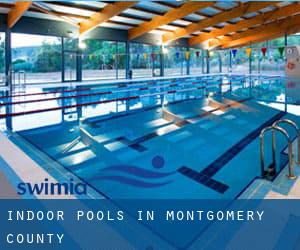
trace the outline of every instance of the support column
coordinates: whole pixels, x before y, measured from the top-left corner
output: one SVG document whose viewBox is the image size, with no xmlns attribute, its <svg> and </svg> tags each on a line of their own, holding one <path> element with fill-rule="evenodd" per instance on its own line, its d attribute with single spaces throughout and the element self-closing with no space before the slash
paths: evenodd
<svg viewBox="0 0 300 250">
<path fill-rule="evenodd" d="M 232 73 L 232 53 L 230 49 L 229 52 L 229 73 Z"/>
<path fill-rule="evenodd" d="M 286 48 L 288 44 L 288 39 L 287 41 L 288 36 L 286 32 L 285 34 L 285 37 L 284 44 Z"/>
<path fill-rule="evenodd" d="M 222 73 L 222 60 L 221 53 L 219 53 L 219 72 Z"/>
<path fill-rule="evenodd" d="M 161 45 L 161 49 L 160 60 L 160 76 L 164 76 L 164 56 L 163 45 Z"/>
<path fill-rule="evenodd" d="M 8 85 L 11 91 L 12 88 L 12 77 L 11 73 L 12 69 L 12 62 L 11 45 L 11 30 L 9 29 L 7 29 L 5 35 L 5 70 L 6 80 L 5 84 L 7 87 Z"/>
<path fill-rule="evenodd" d="M 126 53 L 125 51 L 126 55 L 126 79 L 129 79 L 130 63 L 130 44 L 127 40 L 126 45 Z"/>
<path fill-rule="evenodd" d="M 205 56 L 203 55 L 204 53 L 203 54 L 204 50 L 202 50 L 201 55 L 201 66 L 202 74 L 205 74 L 205 71 L 206 65 L 204 65 L 205 63 Z"/>
<path fill-rule="evenodd" d="M 76 80 L 78 81 L 82 81 L 82 56 L 83 54 L 81 50 L 79 50 L 76 54 L 77 56 L 76 65 L 77 63 L 76 68 Z"/>
<path fill-rule="evenodd" d="M 187 72 L 186 70 L 187 75 L 190 75 L 190 47 L 187 47 L 187 51 L 189 54 L 187 61 Z"/>
<path fill-rule="evenodd" d="M 208 75 L 210 72 L 210 57 L 209 52 L 210 51 L 206 50 L 207 57 L 206 68 L 207 69 L 206 72 Z"/>
<path fill-rule="evenodd" d="M 119 60 L 119 53 L 118 42 L 116 42 L 116 48 L 115 61 L 115 65 L 116 75 L 116 79 L 120 78 L 119 77 L 118 74 Z"/>
<path fill-rule="evenodd" d="M 287 96 L 286 92 L 287 88 L 286 87 L 286 83 L 285 85 L 285 111 L 286 113 L 288 109 L 287 106 Z M 287 41 L 288 36 L 286 32 L 285 34 L 285 38 L 284 43 L 285 50 L 288 45 L 288 39 Z M 287 58 L 286 61 L 287 63 Z"/>
<path fill-rule="evenodd" d="M 65 80 L 64 74 L 65 68 L 64 48 L 64 39 L 65 38 L 61 37 L 61 79 L 63 83 Z"/>
<path fill-rule="evenodd" d="M 12 71 L 12 63 L 11 44 L 11 30 L 9 29 L 7 29 L 5 33 L 5 79 L 5 85 L 9 87 L 9 91 L 5 92 L 9 95 L 11 95 L 13 90 L 13 88 L 12 83 L 13 85 L 12 76 L 13 78 Z M 7 129 L 10 130 L 12 130 L 12 117 L 7 117 L 5 120 Z M 5 109 L 6 114 L 12 113 L 12 105 L 7 105 L 6 104 Z M 12 101 L 10 96 L 10 99 L 9 97 L 8 101 Z"/>
<path fill-rule="evenodd" d="M 252 51 L 249 57 L 249 73 L 251 76 L 252 71 Z M 251 44 L 250 47 L 251 49 Z"/>
</svg>

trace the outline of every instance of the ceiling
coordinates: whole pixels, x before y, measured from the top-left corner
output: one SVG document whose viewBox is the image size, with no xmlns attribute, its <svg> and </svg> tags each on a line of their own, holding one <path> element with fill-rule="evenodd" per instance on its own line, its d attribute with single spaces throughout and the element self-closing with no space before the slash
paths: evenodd
<svg viewBox="0 0 300 250">
<path fill-rule="evenodd" d="M 200 45 L 207 48 L 223 48 L 244 46 L 252 43 L 259 42 L 281 36 L 286 33 L 295 33 L 300 31 L 300 2 L 276 2 L 268 1 L 264 2 L 232 1 L 202 2 L 180 1 L 145 1 L 129 2 L 87 1 L 53 1 L 33 2 L 27 5 L 22 2 L 13 3 L 9 1 L 0 1 L 0 13 L 7 14 L 13 26 L 21 16 L 64 21 L 79 27 L 80 33 L 91 32 L 96 27 L 105 27 L 115 29 L 128 30 L 128 39 L 131 40 L 147 33 L 159 35 L 165 44 L 180 38 L 187 38 L 190 45 Z"/>
</svg>

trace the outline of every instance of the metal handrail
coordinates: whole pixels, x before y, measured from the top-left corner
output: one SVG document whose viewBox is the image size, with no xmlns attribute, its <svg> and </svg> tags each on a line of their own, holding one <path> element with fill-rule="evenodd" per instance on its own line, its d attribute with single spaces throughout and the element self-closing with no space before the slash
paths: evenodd
<svg viewBox="0 0 300 250">
<path fill-rule="evenodd" d="M 295 179 L 296 177 L 294 174 L 293 160 L 292 149 L 292 142 L 289 135 L 288 134 L 285 129 L 282 128 L 277 126 L 270 126 L 263 129 L 260 134 L 260 145 L 261 165 L 261 169 L 262 177 L 266 176 L 265 175 L 265 170 L 264 143 L 264 139 L 265 133 L 271 130 L 273 132 L 274 130 L 278 131 L 284 135 L 287 139 L 288 143 L 288 147 L 289 167 L 289 174 L 286 176 L 290 179 Z M 276 155 L 275 157 L 276 149 L 276 141 L 273 141 L 274 137 L 272 135 L 272 153 L 273 163 L 276 169 Z"/>
<path fill-rule="evenodd" d="M 300 164 L 300 130 L 297 124 L 293 121 L 289 119 L 280 119 L 282 120 L 278 120 L 274 122 L 272 126 L 278 126 L 278 124 L 283 123 L 289 124 L 290 125 L 295 128 L 297 135 L 297 149 L 298 147 L 297 154 L 297 158 L 296 163 L 299 164 Z M 275 140 L 275 133 L 273 133 L 274 138 Z"/>
<path fill-rule="evenodd" d="M 80 142 L 81 138 L 81 136 L 76 137 L 75 139 L 65 146 L 61 152 L 63 154 L 64 154 L 70 150 L 76 145 Z"/>
</svg>

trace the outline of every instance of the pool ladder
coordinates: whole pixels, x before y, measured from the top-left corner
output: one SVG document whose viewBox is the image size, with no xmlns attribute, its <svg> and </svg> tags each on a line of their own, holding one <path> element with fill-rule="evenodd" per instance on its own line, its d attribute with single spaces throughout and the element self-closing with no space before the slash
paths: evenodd
<svg viewBox="0 0 300 250">
<path fill-rule="evenodd" d="M 290 179 L 295 179 L 296 177 L 294 174 L 293 150 L 293 143 L 292 139 L 288 133 L 285 129 L 279 126 L 279 124 L 285 123 L 291 126 L 296 130 L 297 136 L 297 158 L 296 163 L 300 165 L 300 130 L 296 123 L 294 121 L 287 119 L 281 119 L 276 121 L 272 124 L 273 125 L 263 129 L 260 134 L 260 146 L 261 168 L 261 173 L 262 177 L 266 178 L 270 178 L 270 176 L 275 176 L 276 174 L 276 139 L 275 135 L 276 131 L 277 131 L 284 135 L 287 140 L 288 144 L 288 150 L 289 168 L 289 172 L 287 176 Z M 272 133 L 272 162 L 269 166 L 267 170 L 265 170 L 265 168 L 264 139 L 265 133 L 269 131 L 273 132 Z"/>
</svg>

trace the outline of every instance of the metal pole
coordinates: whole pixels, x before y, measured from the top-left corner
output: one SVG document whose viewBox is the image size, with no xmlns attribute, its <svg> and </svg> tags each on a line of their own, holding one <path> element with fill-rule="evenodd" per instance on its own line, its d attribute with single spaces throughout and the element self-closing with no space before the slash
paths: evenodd
<svg viewBox="0 0 300 250">
<path fill-rule="evenodd" d="M 9 91 L 5 93 L 8 93 L 8 95 L 11 95 L 13 90 L 12 81 L 13 74 L 12 72 L 13 70 L 12 65 L 11 42 L 11 33 L 10 29 L 7 29 L 5 35 L 5 75 L 6 73 L 5 85 L 9 87 Z M 5 120 L 7 129 L 10 130 L 12 130 L 12 117 L 7 117 Z M 6 114 L 8 114 L 12 112 L 12 106 L 10 105 L 6 105 L 5 110 Z M 8 99 L 11 100 L 11 98 Z"/>
<path fill-rule="evenodd" d="M 219 72 L 222 73 L 222 60 L 221 53 L 219 53 Z"/>
<path fill-rule="evenodd" d="M 229 73 L 232 73 L 232 54 L 230 50 L 229 51 Z"/>
<path fill-rule="evenodd" d="M 164 66 L 165 68 L 164 61 L 164 56 L 163 45 L 161 45 L 161 49 L 160 60 L 160 76 L 164 76 Z"/>
<path fill-rule="evenodd" d="M 289 162 L 289 174 L 286 176 L 290 179 L 294 179 L 297 177 L 294 175 L 293 162 L 293 157 L 292 142 L 290 141 L 288 142 L 288 146 Z"/>
<path fill-rule="evenodd" d="M 189 54 L 187 60 L 187 70 L 186 68 L 187 72 L 186 70 L 187 75 L 190 75 L 190 47 L 187 47 L 187 51 Z"/>
<path fill-rule="evenodd" d="M 65 62 L 64 58 L 65 60 L 64 55 L 64 39 L 65 38 L 61 37 L 61 67 L 62 65 L 61 72 L 61 79 L 63 83 L 65 80 L 65 74 L 64 76 L 65 70 Z"/>
<path fill-rule="evenodd" d="M 296 163 L 299 164 L 300 164 L 300 130 L 296 123 L 294 121 L 287 119 L 281 119 L 274 122 L 272 126 L 278 126 L 278 124 L 283 123 L 285 123 L 292 126 L 296 131 L 297 137 L 297 158 Z"/>
<path fill-rule="evenodd" d="M 11 45 L 11 33 L 10 29 L 7 29 L 5 35 L 5 70 L 6 80 L 5 85 L 10 87 L 9 88 L 12 92 L 12 76 L 11 74 L 13 69 L 12 68 L 12 62 Z"/>
<path fill-rule="evenodd" d="M 265 170 L 264 161 L 264 132 L 262 132 L 260 136 L 260 154 L 261 158 L 260 156 L 261 160 L 261 176 L 263 177 L 265 176 L 265 172 L 264 168 Z"/>
<path fill-rule="evenodd" d="M 209 51 L 207 50 L 206 49 L 207 55 L 206 59 L 207 57 L 206 68 L 207 68 L 206 73 L 209 74 L 210 72 L 210 60 L 208 59 L 210 59 L 209 55 Z"/>
<path fill-rule="evenodd" d="M 76 52 L 76 78 L 77 81 L 82 81 L 82 56 L 83 54 L 81 50 L 80 50 Z"/>
<path fill-rule="evenodd" d="M 130 63 L 130 44 L 127 40 L 126 43 L 126 53 L 125 51 L 126 55 L 126 79 L 129 79 Z"/>
<path fill-rule="evenodd" d="M 118 73 L 119 61 L 119 60 L 118 56 L 119 58 L 118 54 L 119 56 L 118 42 L 116 42 L 116 50 L 115 59 L 116 73 L 116 79 L 118 79 Z"/>
<path fill-rule="evenodd" d="M 276 138 L 275 131 L 273 128 L 272 133 L 272 159 L 275 170 L 276 172 L 276 164 L 277 166 L 276 161 Z"/>
</svg>

